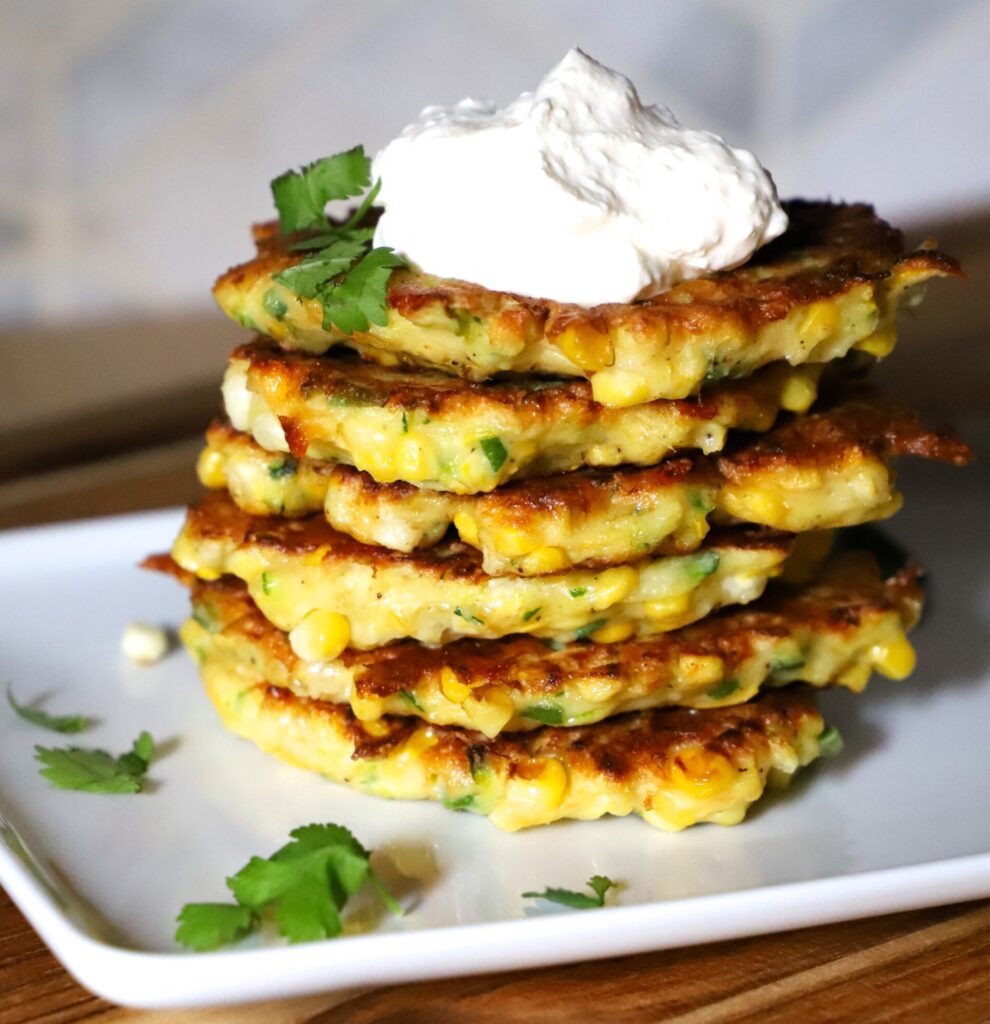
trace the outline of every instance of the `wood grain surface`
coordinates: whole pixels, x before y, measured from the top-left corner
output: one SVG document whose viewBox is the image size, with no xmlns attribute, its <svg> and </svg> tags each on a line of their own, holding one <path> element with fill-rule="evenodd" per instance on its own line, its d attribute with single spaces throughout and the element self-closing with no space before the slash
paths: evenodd
<svg viewBox="0 0 990 1024">
<path fill-rule="evenodd" d="M 331 994 L 250 1006 L 163 1013 L 116 1008 L 84 991 L 60 966 L 0 889 L 0 1023 L 86 1021 L 208 1024 L 309 1022 L 442 1024 L 458 1021 L 507 1024 L 519 1021 L 575 1022 L 758 1022 L 931 1022 L 949 1024 L 990 1021 L 990 901 L 920 911 L 769 936 L 604 961 L 385 988 L 350 997 Z M 198 443 L 182 442 L 7 483 L 0 488 L 0 521 L 7 526 L 185 502 L 196 489 L 190 465 Z"/>
</svg>

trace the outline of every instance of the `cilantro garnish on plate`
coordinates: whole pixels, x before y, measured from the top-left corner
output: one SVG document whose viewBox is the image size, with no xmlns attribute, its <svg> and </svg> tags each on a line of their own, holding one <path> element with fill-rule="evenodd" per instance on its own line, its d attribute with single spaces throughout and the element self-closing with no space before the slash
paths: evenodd
<svg viewBox="0 0 990 1024">
<path fill-rule="evenodd" d="M 33 707 L 19 703 L 14 696 L 12 689 L 9 685 L 7 691 L 7 700 L 9 705 L 20 718 L 40 727 L 64 734 L 75 734 L 83 731 L 93 723 L 93 719 L 88 716 L 75 714 L 69 715 L 52 715 L 39 708 Z"/>
<path fill-rule="evenodd" d="M 142 790 L 147 770 L 154 755 L 154 741 L 146 730 L 135 740 L 131 750 L 117 757 L 101 749 L 73 747 L 59 748 L 35 747 L 36 757 L 44 766 L 39 773 L 51 782 L 56 788 L 94 793 L 113 794 L 137 793 Z"/>
<path fill-rule="evenodd" d="M 370 854 L 345 827 L 329 823 L 305 825 L 290 832 L 292 840 L 267 858 L 254 857 L 226 882 L 237 903 L 187 903 L 178 914 L 177 942 L 195 951 L 206 951 L 238 939 L 257 928 L 264 913 L 273 915 L 280 934 L 294 943 L 334 937 L 342 932 L 341 913 L 348 899 L 366 883 L 371 884 L 392 914 L 401 915 L 401 908 L 370 866 Z"/>
<path fill-rule="evenodd" d="M 361 145 L 350 150 L 315 161 L 298 171 L 288 171 L 272 181 L 271 187 L 283 235 L 299 232 L 314 232 L 289 244 L 291 250 L 308 252 L 300 263 L 273 276 L 300 299 L 318 299 L 323 307 L 323 329 L 334 327 L 346 334 L 368 330 L 371 323 L 384 327 L 387 321 L 387 287 L 392 271 L 406 262 L 389 247 L 370 247 L 374 229 L 363 223 L 381 185 L 377 181 L 347 220 L 339 224 L 329 222 L 324 211 L 328 202 L 353 198 L 363 194 L 370 184 L 371 161 Z"/>
<path fill-rule="evenodd" d="M 593 896 L 584 893 L 566 889 L 549 887 L 542 892 L 526 892 L 522 894 L 523 898 L 530 899 L 540 899 L 560 904 L 575 909 L 591 909 L 604 907 L 606 893 L 618 884 L 605 876 L 595 875 L 590 878 L 586 884 L 594 892 Z"/>
</svg>

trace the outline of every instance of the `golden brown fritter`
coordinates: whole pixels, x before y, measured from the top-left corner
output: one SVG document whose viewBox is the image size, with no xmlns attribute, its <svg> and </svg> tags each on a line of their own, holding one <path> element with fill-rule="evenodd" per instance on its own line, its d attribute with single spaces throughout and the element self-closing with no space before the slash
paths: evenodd
<svg viewBox="0 0 990 1024">
<path fill-rule="evenodd" d="M 437 724 L 471 728 L 489 735 L 533 729 L 541 724 L 574 727 L 632 710 L 673 705 L 702 708 L 732 705 L 751 700 L 760 689 L 802 681 L 818 686 L 839 685 L 860 691 L 873 670 L 902 679 L 913 666 L 913 652 L 904 634 L 918 619 L 922 596 L 913 569 L 883 581 L 872 555 L 854 551 L 833 558 L 821 580 L 799 589 L 776 585 L 751 606 L 725 610 L 698 623 L 650 640 L 611 644 L 573 643 L 555 649 L 532 637 L 515 636 L 499 640 L 462 640 L 437 648 L 406 640 L 370 651 L 345 650 L 335 661 L 310 663 L 296 656 L 286 634 L 272 626 L 255 606 L 242 583 L 227 576 L 217 581 L 183 580 L 191 589 L 193 614 L 181 631 L 186 646 L 199 659 L 225 665 L 231 671 L 248 664 L 270 683 L 305 697 L 349 705 L 361 721 L 374 721 L 385 715 L 409 715 Z"/>
<path fill-rule="evenodd" d="M 822 366 L 791 367 L 776 363 L 744 381 L 716 385 L 699 398 L 679 401 L 657 401 L 631 408 L 607 410 L 593 399 L 588 382 L 511 376 L 476 385 L 432 370 L 394 369 L 364 362 L 345 350 L 322 356 L 282 352 L 269 343 L 239 346 L 231 356 L 223 386 L 225 411 L 236 428 L 250 433 L 267 450 L 355 465 L 381 483 L 404 480 L 423 488 L 464 493 L 487 492 L 510 479 L 568 471 L 584 465 L 654 464 L 678 449 L 720 450 L 730 429 L 762 431 L 770 427 L 781 410 L 805 412 L 814 399 Z"/>
<path fill-rule="evenodd" d="M 271 622 L 290 633 L 295 650 L 310 661 L 326 660 L 347 645 L 366 650 L 405 636 L 427 643 L 444 643 L 461 636 L 495 638 L 519 632 L 562 642 L 590 637 L 601 643 L 648 636 L 689 623 L 728 603 L 745 603 L 758 597 L 769 578 L 782 573 L 794 536 L 758 528 L 736 528 L 712 534 L 701 549 L 686 555 L 654 558 L 602 570 L 576 569 L 540 577 L 488 576 L 482 569 L 480 552 L 456 540 L 411 555 L 365 545 L 332 529 L 321 516 L 301 520 L 248 516 L 223 492 L 213 492 L 190 510 L 173 548 L 174 559 L 184 568 L 208 580 L 228 573 L 245 581 L 254 600 Z"/>
<path fill-rule="evenodd" d="M 334 527 L 364 542 L 407 552 L 438 543 L 453 523 L 463 541 L 481 550 L 486 573 L 536 575 L 575 565 L 599 567 L 640 559 L 647 554 L 680 554 L 696 549 L 707 534 L 709 523 L 750 522 L 792 532 L 848 526 L 891 516 L 901 505 L 891 464 L 896 455 L 911 454 L 963 465 L 973 454 L 952 430 L 927 428 L 920 417 L 868 387 L 858 385 L 803 416 L 785 416 L 768 434 L 737 436 L 720 457 L 675 457 L 653 467 L 586 471 L 510 483 L 484 495 L 462 495 L 426 490 L 404 483 L 380 484 L 352 467 L 268 452 L 224 422 L 212 424 L 199 465 L 200 479 L 207 487 L 228 488 L 238 506 L 254 514 L 308 515 L 322 511 Z"/>
<path fill-rule="evenodd" d="M 791 222 L 788 231 L 739 268 L 683 283 L 647 301 L 588 308 L 490 291 L 476 284 L 442 279 L 414 270 L 397 271 L 390 280 L 388 323 L 348 337 L 324 328 L 318 300 L 300 300 L 273 277 L 302 258 L 287 247 L 274 223 L 255 228 L 258 257 L 221 275 L 213 294 L 228 316 L 278 341 L 285 348 L 321 352 L 342 341 L 376 361 L 431 366 L 477 381 L 505 371 L 548 373 L 589 378 L 597 401 L 610 406 L 631 405 L 659 398 L 684 398 L 714 380 L 747 376 L 764 364 L 781 359 L 794 363 L 830 361 L 858 345 L 880 356 L 892 348 L 897 307 L 920 299 L 917 288 L 932 277 L 960 275 L 957 261 L 928 247 L 907 253 L 902 235 L 876 216 L 871 207 L 795 200 L 784 204 Z"/>
</svg>

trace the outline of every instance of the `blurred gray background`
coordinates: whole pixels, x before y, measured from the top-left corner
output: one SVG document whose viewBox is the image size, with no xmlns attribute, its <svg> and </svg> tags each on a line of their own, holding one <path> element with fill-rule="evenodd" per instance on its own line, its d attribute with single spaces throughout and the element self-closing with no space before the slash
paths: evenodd
<svg viewBox="0 0 990 1024">
<path fill-rule="evenodd" d="M 872 200 L 885 215 L 915 224 L 986 207 L 990 194 L 990 4 L 985 0 L 371 0 L 362 3 L 298 0 L 5 0 L 0 6 L 0 324 L 53 323 L 139 311 L 169 312 L 206 306 L 215 274 L 250 254 L 248 224 L 271 215 L 268 181 L 282 170 L 361 142 L 374 150 L 399 131 L 428 102 L 450 103 L 470 94 L 506 101 L 535 83 L 574 44 L 630 75 L 646 100 L 666 102 L 686 124 L 718 130 L 732 142 L 753 149 L 776 177 L 781 193 Z"/>
</svg>

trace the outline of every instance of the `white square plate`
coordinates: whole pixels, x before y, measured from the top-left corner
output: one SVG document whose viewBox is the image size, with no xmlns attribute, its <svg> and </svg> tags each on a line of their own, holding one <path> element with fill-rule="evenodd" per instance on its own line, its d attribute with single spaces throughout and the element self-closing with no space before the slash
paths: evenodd
<svg viewBox="0 0 990 1024">
<path fill-rule="evenodd" d="M 984 465 L 962 472 L 911 465 L 907 509 L 894 521 L 893 533 L 932 568 L 931 611 L 917 634 L 920 668 L 907 684 L 875 680 L 862 698 L 841 691 L 824 695 L 825 715 L 846 737 L 844 754 L 807 771 L 787 795 L 769 799 L 736 829 L 702 826 L 675 836 L 654 831 L 637 819 L 573 823 L 508 836 L 483 819 L 428 804 L 393 803 L 358 794 L 275 761 L 221 729 L 187 658 L 178 652 L 151 669 L 131 666 L 117 653 L 121 631 L 132 618 L 177 625 L 185 611 L 184 595 L 173 582 L 134 568 L 147 552 L 167 549 L 181 518 L 176 511 L 0 534 L 3 606 L 0 618 L 0 675 L 23 701 L 45 694 L 49 711 L 95 713 L 100 723 L 75 742 L 121 752 L 146 727 L 162 747 L 149 792 L 134 796 L 101 796 L 53 790 L 38 774 L 32 746 L 67 742 L 3 712 L 0 722 L 0 881 L 59 958 L 83 984 L 114 1002 L 146 1007 L 186 1006 L 283 996 L 632 953 L 747 935 L 990 895 L 990 630 L 990 567 L 985 514 L 990 488 Z M 208 954 L 183 953 L 172 940 L 176 912 L 186 902 L 228 899 L 223 880 L 255 854 L 268 855 L 285 841 L 290 829 L 313 820 L 342 823 L 419 883 L 403 919 L 382 918 L 369 903 L 354 916 L 347 938 L 295 947 L 255 939 L 239 948 Z M 550 885 L 578 888 L 595 872 L 622 881 L 616 907 L 592 912 L 531 913 L 520 893 Z"/>
</svg>

